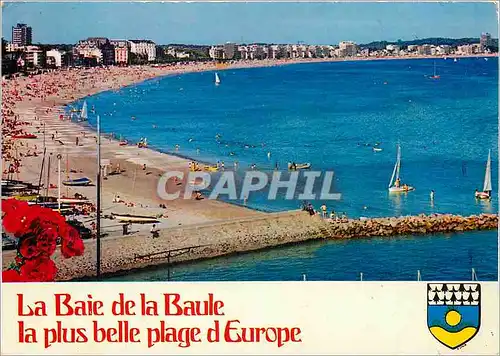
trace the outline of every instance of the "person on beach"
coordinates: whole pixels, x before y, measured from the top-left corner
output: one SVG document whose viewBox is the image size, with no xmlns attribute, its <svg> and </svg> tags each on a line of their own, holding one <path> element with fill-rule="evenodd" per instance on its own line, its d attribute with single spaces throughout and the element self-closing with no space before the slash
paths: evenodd
<svg viewBox="0 0 500 356">
<path fill-rule="evenodd" d="M 144 162 L 143 167 L 142 169 L 145 170 L 147 169 L 146 165 Z"/>
<path fill-rule="evenodd" d="M 327 218 L 327 208 L 326 204 L 324 204 L 321 206 L 322 216 L 323 218 Z"/>
<path fill-rule="evenodd" d="M 152 238 L 158 238 L 159 236 L 159 234 L 157 228 L 156 229 L 156 224 L 153 224 L 153 225 L 150 231 L 151 233 Z"/>
<path fill-rule="evenodd" d="M 336 216 L 334 210 L 332 210 L 330 214 L 330 218 L 332 221 L 335 220 Z"/>
<path fill-rule="evenodd" d="M 76 146 L 79 146 L 79 139 L 78 135 L 75 139 L 75 142 Z"/>
<path fill-rule="evenodd" d="M 315 211 L 313 206 L 310 202 L 307 207 L 307 210 L 311 216 L 315 215 Z"/>
</svg>

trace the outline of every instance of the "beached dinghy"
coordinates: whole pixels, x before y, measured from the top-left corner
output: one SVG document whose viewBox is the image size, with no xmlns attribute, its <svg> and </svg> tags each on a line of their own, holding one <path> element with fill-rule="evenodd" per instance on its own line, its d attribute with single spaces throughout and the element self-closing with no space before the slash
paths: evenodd
<svg viewBox="0 0 500 356">
<path fill-rule="evenodd" d="M 87 199 L 83 199 L 66 197 L 62 197 L 58 200 L 62 203 L 69 204 L 87 204 L 91 203 L 91 201 Z"/>
<path fill-rule="evenodd" d="M 18 135 L 15 135 L 11 136 L 11 138 L 16 139 L 35 139 L 38 137 L 34 134 L 22 134 Z"/>
<path fill-rule="evenodd" d="M 157 223 L 159 222 L 157 218 L 153 216 L 129 215 L 131 214 L 119 214 L 111 213 L 112 217 L 117 220 L 121 222 L 140 223 Z"/>
<path fill-rule="evenodd" d="M 401 150 L 399 144 L 397 147 L 397 159 L 389 185 L 389 192 L 392 193 L 402 193 L 412 191 L 414 190 L 414 188 L 410 186 L 405 184 L 401 184 L 400 176 L 401 158 Z"/>
<path fill-rule="evenodd" d="M 91 184 L 92 181 L 88 178 L 87 177 L 83 177 L 83 178 L 74 179 L 70 179 L 65 181 L 63 181 L 63 184 L 67 186 L 86 186 L 90 184 Z"/>
<path fill-rule="evenodd" d="M 491 150 L 489 150 L 487 162 L 485 172 L 485 174 L 483 186 L 483 190 L 480 192 L 476 190 L 475 195 L 476 199 L 491 199 L 492 184 L 491 183 Z"/>
</svg>

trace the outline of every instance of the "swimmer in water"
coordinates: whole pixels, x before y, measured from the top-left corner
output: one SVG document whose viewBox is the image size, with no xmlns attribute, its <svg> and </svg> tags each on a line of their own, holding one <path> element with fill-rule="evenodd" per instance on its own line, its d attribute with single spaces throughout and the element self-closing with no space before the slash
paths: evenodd
<svg viewBox="0 0 500 356">
<path fill-rule="evenodd" d="M 272 158 L 271 157 L 271 152 L 268 152 L 267 155 L 268 159 Z"/>
</svg>

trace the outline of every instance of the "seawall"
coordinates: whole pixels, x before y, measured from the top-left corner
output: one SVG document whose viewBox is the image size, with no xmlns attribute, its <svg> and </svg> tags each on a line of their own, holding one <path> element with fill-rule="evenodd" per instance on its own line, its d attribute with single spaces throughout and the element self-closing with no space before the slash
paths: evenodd
<svg viewBox="0 0 500 356">
<path fill-rule="evenodd" d="M 439 233 L 494 229 L 498 229 L 498 216 L 493 214 L 476 215 L 465 217 L 454 215 L 430 215 L 338 221 L 323 220 L 318 216 L 312 216 L 302 211 L 267 214 L 263 216 L 186 226 L 167 228 L 160 231 L 158 239 L 144 233 L 126 236 L 103 238 L 101 242 L 102 260 L 102 274 L 125 273 L 130 270 L 170 263 L 176 263 L 204 259 L 320 239 L 347 239 L 372 237 Z M 86 241 L 84 255 L 66 260 L 57 251 L 54 257 L 59 269 L 57 280 L 66 280 L 95 276 L 96 246 L 95 240 Z M 15 256 L 15 251 L 6 251 L 3 255 L 3 268 L 6 268 Z"/>
</svg>

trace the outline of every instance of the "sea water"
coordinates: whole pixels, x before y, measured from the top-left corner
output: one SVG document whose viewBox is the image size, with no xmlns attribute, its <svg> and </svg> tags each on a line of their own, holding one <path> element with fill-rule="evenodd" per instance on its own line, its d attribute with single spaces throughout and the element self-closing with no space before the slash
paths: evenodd
<svg viewBox="0 0 500 356">
<path fill-rule="evenodd" d="M 285 170 L 288 162 L 311 163 L 313 170 L 334 171 L 334 190 L 342 194 L 341 201 L 326 201 L 328 208 L 352 217 L 396 216 L 425 213 L 451 213 L 464 215 L 497 212 L 498 108 L 498 58 L 461 58 L 456 62 L 450 59 L 363 61 L 306 64 L 219 71 L 220 85 L 214 85 L 214 72 L 192 73 L 158 78 L 138 84 L 86 98 L 88 105 L 96 107 L 96 113 L 89 118 L 90 125 L 95 124 L 95 115 L 101 115 L 102 130 L 134 142 L 145 136 L 151 148 L 211 163 L 222 161 L 229 170 L 238 162 L 238 171 L 248 170 L 253 163 L 260 170 L 271 171 L 277 166 Z M 362 253 L 357 260 L 335 243 L 314 247 L 335 257 L 335 261 L 318 259 L 329 265 L 311 263 L 309 274 L 336 279 L 355 279 L 347 274 L 322 274 L 321 269 L 331 270 L 330 264 L 335 263 L 350 271 L 363 269 L 369 252 L 378 255 L 392 246 L 398 246 L 387 259 L 393 258 L 402 268 L 384 272 L 376 269 L 372 279 L 407 279 L 420 266 L 427 266 L 431 250 L 443 264 L 452 257 L 458 264 L 459 249 L 470 251 L 475 265 L 484 258 L 484 278 L 497 279 L 497 232 L 464 233 L 447 245 L 445 236 L 433 236 L 414 240 L 414 249 L 428 252 L 420 255 L 394 252 L 408 249 L 408 239 L 350 241 L 346 243 Z M 274 200 L 268 200 L 266 193 L 251 193 L 246 206 L 267 211 L 279 211 L 299 208 L 301 201 L 283 199 L 284 191 Z M 401 181 L 415 187 L 415 192 L 399 195 L 388 195 L 388 186 L 395 162 L 398 143 L 402 149 Z M 493 199 L 489 202 L 474 200 L 474 189 L 482 189 L 487 154 L 490 149 L 492 154 Z M 242 278 L 230 262 L 214 279 Z M 248 272 L 252 279 L 285 279 L 288 274 L 282 271 L 275 277 Z M 276 260 L 287 266 L 289 258 L 279 258 L 280 252 L 265 252 L 276 256 Z M 440 79 L 430 79 L 435 67 Z M 245 258 L 256 259 L 264 253 L 257 253 Z M 291 271 L 290 277 L 301 274 L 298 269 Z M 429 198 L 430 190 L 435 190 L 434 201 Z M 471 263 L 462 262 L 457 268 L 462 269 Z M 442 279 L 463 278 L 457 274 Z M 318 208 L 324 201 L 312 201 Z M 485 250 L 472 248 L 477 243 Z M 186 273 L 185 279 L 197 278 Z M 80 101 L 72 104 L 77 107 L 83 105 Z M 383 151 L 373 151 L 375 145 Z M 207 276 L 206 268 L 200 278 Z"/>
</svg>

